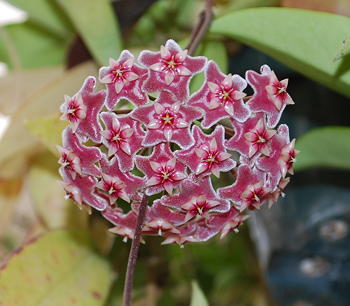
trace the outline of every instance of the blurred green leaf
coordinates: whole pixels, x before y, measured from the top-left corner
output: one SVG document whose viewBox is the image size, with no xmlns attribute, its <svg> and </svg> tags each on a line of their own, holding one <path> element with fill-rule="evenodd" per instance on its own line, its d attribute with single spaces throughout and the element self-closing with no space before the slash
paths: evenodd
<svg viewBox="0 0 350 306">
<path fill-rule="evenodd" d="M 339 52 L 336 56 L 334 60 L 338 60 L 350 54 L 350 36 L 348 36 L 344 41 L 343 39 L 342 46 Z"/>
<path fill-rule="evenodd" d="M 219 15 L 224 15 L 230 13 L 235 10 L 248 9 L 246 8 L 262 7 L 275 6 L 279 5 L 280 1 L 281 0 L 232 0 L 228 0 L 228 4 L 224 5 L 224 7 L 222 11 L 221 9 Z"/>
<path fill-rule="evenodd" d="M 219 40 L 207 40 L 202 43 L 197 50 L 196 55 L 206 56 L 210 60 L 214 60 L 222 71 L 223 73 L 227 73 L 228 69 L 228 58 L 225 46 L 223 42 Z M 191 82 L 190 89 L 191 87 L 191 92 L 194 92 L 201 88 L 204 81 L 204 74 L 202 73 L 193 78 Z"/>
<path fill-rule="evenodd" d="M 11 67 L 17 64 L 19 67 L 15 68 L 30 68 L 39 67 L 60 65 L 64 64 L 66 52 L 69 41 L 60 37 L 29 21 L 24 23 L 9 25 L 0 29 L 0 60 L 6 63 Z"/>
<path fill-rule="evenodd" d="M 98 64 L 103 65 L 108 64 L 108 59 L 111 57 L 118 57 L 122 48 L 121 43 L 121 39 L 118 24 L 109 0 L 101 0 L 97 1 L 91 0 L 56 0 L 63 8 L 88 47 Z"/>
<path fill-rule="evenodd" d="M 37 0 L 33 1 L 23 0 L 7 0 L 12 4 L 27 12 L 29 16 L 29 19 L 38 24 L 58 35 L 63 38 L 67 38 L 67 35 L 69 35 L 72 29 L 71 25 L 68 19 L 64 14 L 61 8 L 57 4 L 54 0 Z"/>
<path fill-rule="evenodd" d="M 204 295 L 197 282 L 193 280 L 192 285 L 192 295 L 191 302 L 190 306 L 207 306 L 209 305 Z"/>
<path fill-rule="evenodd" d="M 0 272 L 0 305 L 71 305 L 75 304 L 80 305 L 102 305 L 107 295 L 111 283 L 113 279 L 113 274 L 109 265 L 105 260 L 94 253 L 89 242 L 85 236 L 75 233 L 63 230 L 56 230 L 48 233 L 37 240 L 27 245 L 11 257 L 4 268 Z"/>
<path fill-rule="evenodd" d="M 297 161 L 295 164 L 295 170 L 298 171 L 308 169 L 314 167 L 330 167 L 350 170 L 350 127 L 345 127 L 331 126 L 329 127 L 316 128 L 298 138 L 296 145 L 297 149 L 301 151 L 297 157 Z"/>
<path fill-rule="evenodd" d="M 340 45 L 344 38 L 348 36 L 350 25 L 350 18 L 321 12 L 294 9 L 278 8 L 256 8 L 234 12 L 219 18 L 214 21 L 211 28 L 212 33 L 221 34 L 235 39 L 260 50 L 280 61 L 295 70 L 320 83 L 347 96 L 350 96 L 350 58 L 346 57 L 336 63 L 333 60 L 338 51 Z"/>
<path fill-rule="evenodd" d="M 50 67 L 11 71 L 0 79 L 0 111 L 2 114 L 9 115 L 13 114 L 30 96 L 39 91 L 52 81 L 55 80 L 64 73 L 64 68 L 61 66 L 56 66 L 54 67 Z"/>
<path fill-rule="evenodd" d="M 58 156 L 58 152 L 55 145 L 61 145 L 62 139 L 62 132 L 67 125 L 67 121 L 63 121 L 59 119 L 59 114 L 51 116 L 45 117 L 40 117 L 27 122 L 26 125 L 29 129 L 31 133 L 39 139 L 54 155 Z"/>
</svg>

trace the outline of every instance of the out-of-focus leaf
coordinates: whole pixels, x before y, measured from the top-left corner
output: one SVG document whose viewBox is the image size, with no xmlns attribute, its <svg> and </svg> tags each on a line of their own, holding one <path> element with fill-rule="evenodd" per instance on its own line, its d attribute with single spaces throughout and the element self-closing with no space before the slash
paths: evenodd
<svg viewBox="0 0 350 306">
<path fill-rule="evenodd" d="M 208 40 L 203 43 L 197 50 L 196 55 L 200 55 L 205 56 L 210 60 L 214 60 L 222 71 L 224 73 L 226 73 L 228 69 L 228 58 L 225 46 L 223 42 L 219 40 Z M 204 74 L 200 74 L 195 76 L 191 82 L 190 88 L 192 93 L 196 91 L 202 86 L 204 79 Z"/>
<path fill-rule="evenodd" d="M 350 2 L 347 0 L 331 0 L 333 1 L 325 0 L 316 0 L 318 1 L 312 0 L 281 0 L 281 6 L 285 7 L 294 8 L 298 8 L 317 11 L 322 11 L 341 15 L 350 16 Z"/>
<path fill-rule="evenodd" d="M 37 118 L 27 122 L 26 125 L 29 129 L 31 133 L 39 139 L 54 155 L 58 156 L 58 152 L 55 145 L 61 145 L 62 139 L 62 132 L 67 125 L 67 121 L 61 121 L 58 114 L 53 116 L 43 117 Z"/>
<path fill-rule="evenodd" d="M 58 173 L 58 166 L 57 159 L 51 153 L 47 152 L 37 157 L 30 169 L 28 179 L 28 186 L 34 210 L 41 221 L 48 229 L 67 228 L 75 229 L 74 230 L 87 228 L 87 212 L 78 209 L 78 208 L 72 201 L 64 199 L 65 193 L 62 187 L 58 182 L 59 178 Z"/>
<path fill-rule="evenodd" d="M 10 72 L 4 77 L 0 78 L 0 113 L 7 115 L 11 114 L 26 101 L 29 97 L 43 88 L 48 83 L 56 79 L 63 74 L 63 67 L 57 66 L 58 67 L 39 68 L 27 70 L 15 71 Z"/>
<path fill-rule="evenodd" d="M 89 62 L 80 65 L 68 71 L 39 90 L 39 91 L 32 95 L 26 101 L 11 117 L 11 121 L 10 125 L 3 136 L 0 141 L 0 168 L 2 173 L 2 167 L 9 160 L 14 157 L 18 160 L 22 160 L 28 158 L 28 154 L 38 149 L 38 142 L 36 138 L 29 133 L 25 123 L 36 118 L 55 113 L 63 102 L 64 94 L 72 95 L 78 91 L 87 75 L 97 75 L 96 67 L 93 63 Z"/>
<path fill-rule="evenodd" d="M 235 39 L 260 50 L 280 61 L 288 66 L 312 79 L 325 85 L 345 95 L 350 96 L 350 58 L 346 57 L 335 63 L 333 60 L 343 39 L 349 35 L 350 18 L 321 12 L 316 12 L 296 9 L 276 8 L 255 8 L 234 12 L 219 18 L 214 21 L 211 28 L 212 33 L 221 34 Z"/>
<path fill-rule="evenodd" d="M 23 10 L 27 12 L 29 16 L 30 20 L 42 26 L 48 30 L 58 35 L 63 38 L 67 38 L 71 31 L 71 25 L 69 21 L 62 11 L 62 9 L 52 0 L 37 0 L 33 1 L 23 0 L 9 0 L 9 2 Z"/>
<path fill-rule="evenodd" d="M 330 167 L 350 170 L 350 127 L 343 127 L 332 126 L 328 127 L 325 127 L 314 129 L 298 138 L 296 146 L 301 151 L 297 158 L 295 165 L 296 172 L 297 171 L 303 170 L 314 167 Z"/>
<path fill-rule="evenodd" d="M 60 37 L 29 21 L 24 23 L 9 25 L 0 29 L 0 61 L 6 62 L 11 68 L 13 65 L 12 59 L 18 61 L 19 68 L 29 68 L 60 65 L 64 64 L 68 42 L 67 40 Z"/>
<path fill-rule="evenodd" d="M 107 64 L 110 57 L 117 57 L 121 50 L 121 39 L 117 21 L 110 3 L 110 1 L 106 0 L 92 1 L 94 0 L 57 0 L 67 14 L 84 41 L 93 56 L 100 65 L 104 65 Z"/>
<path fill-rule="evenodd" d="M 239 10 L 244 9 L 258 7 L 264 7 L 275 6 L 279 5 L 280 1 L 281 0 L 228 0 L 223 0 L 223 9 L 219 11 L 219 15 L 224 15 L 230 13 L 235 10 Z"/>
<path fill-rule="evenodd" d="M 109 265 L 104 259 L 94 253 L 88 240 L 84 235 L 63 230 L 56 230 L 48 233 L 15 253 L 6 265 L 0 272 L 0 305 L 7 305 L 103 305 L 113 278 L 113 274 Z"/>
<path fill-rule="evenodd" d="M 342 42 L 342 46 L 340 50 L 336 56 L 334 60 L 338 60 L 348 55 L 350 55 L 350 36 L 349 36 Z"/>
<path fill-rule="evenodd" d="M 193 280 L 192 285 L 192 291 L 191 306 L 209 306 L 209 305 L 204 295 L 197 282 Z"/>
</svg>

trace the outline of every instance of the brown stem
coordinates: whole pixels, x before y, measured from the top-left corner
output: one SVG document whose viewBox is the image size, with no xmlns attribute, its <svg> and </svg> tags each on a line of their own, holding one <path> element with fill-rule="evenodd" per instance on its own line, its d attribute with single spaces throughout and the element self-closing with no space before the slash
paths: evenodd
<svg viewBox="0 0 350 306">
<path fill-rule="evenodd" d="M 197 48 L 207 32 L 209 28 L 213 18 L 213 9 L 212 11 L 213 4 L 213 0 L 205 0 L 206 2 L 205 7 L 203 10 L 200 14 L 198 23 L 192 32 L 190 41 L 186 48 L 187 50 L 188 48 L 188 53 L 189 55 L 193 55 Z"/>
<path fill-rule="evenodd" d="M 146 214 L 146 211 L 148 199 L 146 195 L 143 195 L 139 208 L 137 222 L 130 250 L 126 274 L 124 286 L 123 299 L 123 306 L 131 306 L 131 302 L 133 285 L 134 275 L 140 242 L 141 238 L 142 228 Z"/>
</svg>

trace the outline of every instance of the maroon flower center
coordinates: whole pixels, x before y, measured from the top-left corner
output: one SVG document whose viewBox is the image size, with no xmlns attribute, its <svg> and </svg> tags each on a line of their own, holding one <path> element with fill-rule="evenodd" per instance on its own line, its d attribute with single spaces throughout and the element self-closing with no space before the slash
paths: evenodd
<svg viewBox="0 0 350 306">
<path fill-rule="evenodd" d="M 177 73 L 177 69 L 182 63 L 182 62 L 176 59 L 175 55 L 171 55 L 170 57 L 166 59 L 162 59 L 161 61 L 162 65 L 162 69 L 163 71 Z"/>
<path fill-rule="evenodd" d="M 204 162 L 208 164 L 208 168 L 210 169 L 213 165 L 214 164 L 219 163 L 218 156 L 219 152 L 217 151 L 206 151 L 206 155 L 202 160 L 202 162 Z"/>
<path fill-rule="evenodd" d="M 161 128 L 163 128 L 163 129 L 167 127 L 175 128 L 176 118 L 180 116 L 176 113 L 168 109 L 166 110 L 160 114 L 156 114 L 157 119 L 161 122 Z"/>
<path fill-rule="evenodd" d="M 161 184 L 167 181 L 173 182 L 174 181 L 173 177 L 176 171 L 175 170 L 175 169 L 170 168 L 166 166 L 162 166 L 158 171 L 157 176 L 159 179 Z"/>
<path fill-rule="evenodd" d="M 220 90 L 219 90 L 215 93 L 215 97 L 221 102 L 219 103 L 225 104 L 227 102 L 233 102 L 234 100 L 233 96 L 232 98 L 233 88 L 226 90 L 226 89 L 221 87 Z"/>
<path fill-rule="evenodd" d="M 126 73 L 131 71 L 131 69 L 127 67 L 122 66 L 124 65 L 120 65 L 115 67 L 111 70 L 111 72 L 113 75 L 113 82 L 116 82 L 118 80 L 125 81 L 126 79 L 125 75 Z"/>
</svg>

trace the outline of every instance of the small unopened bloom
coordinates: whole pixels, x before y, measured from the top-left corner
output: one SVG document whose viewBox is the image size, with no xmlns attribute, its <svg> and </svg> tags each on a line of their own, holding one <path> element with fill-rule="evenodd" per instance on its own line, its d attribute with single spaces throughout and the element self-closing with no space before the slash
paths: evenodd
<svg viewBox="0 0 350 306">
<path fill-rule="evenodd" d="M 278 80 L 274 72 L 266 65 L 262 66 L 260 72 L 248 71 L 244 78 L 236 74 L 223 75 L 216 63 L 205 58 L 190 56 L 170 39 L 158 52 L 142 51 L 138 58 L 128 51 L 123 51 L 118 59 L 110 59 L 109 65 L 99 70 L 99 81 L 106 88 L 95 92 L 96 78 L 88 77 L 79 91 L 71 97 L 65 95 L 65 101 L 61 108 L 62 118 L 70 123 L 63 133 L 63 146 L 58 146 L 60 173 L 63 179 L 62 185 L 68 197 L 81 208 L 95 209 L 114 225 L 110 231 L 127 239 L 133 239 L 142 195 L 151 196 L 152 202 L 148 203 L 142 235 L 157 235 L 165 238 L 163 244 L 205 241 L 218 234 L 222 237 L 235 230 L 246 220 L 245 211 L 258 209 L 267 202 L 272 205 L 282 195 L 290 179 L 298 151 L 294 148 L 295 140 L 290 140 L 287 125 L 276 126 L 286 105 L 294 103 L 287 91 L 288 80 Z M 189 85 L 192 77 L 202 72 L 206 75 L 202 87 L 190 96 Z M 217 189 L 213 187 L 213 178 L 219 179 L 224 172 L 231 181 Z M 119 112 L 120 100 L 127 100 L 131 106 L 130 112 Z M 245 91 L 249 84 L 255 93 L 249 98 Z"/>
</svg>

